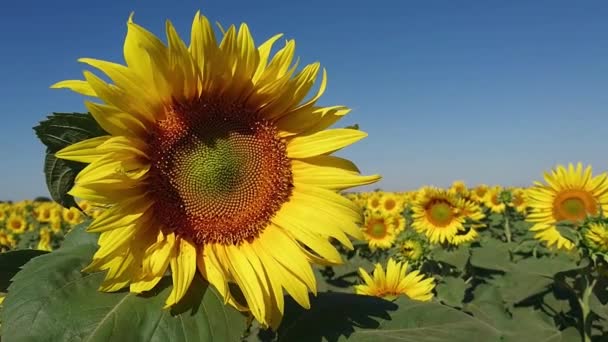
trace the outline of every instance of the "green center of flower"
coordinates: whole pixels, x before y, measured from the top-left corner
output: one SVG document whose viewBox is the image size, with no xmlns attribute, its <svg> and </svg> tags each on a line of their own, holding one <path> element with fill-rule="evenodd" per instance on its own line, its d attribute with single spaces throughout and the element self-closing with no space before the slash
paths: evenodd
<svg viewBox="0 0 608 342">
<path fill-rule="evenodd" d="M 386 235 L 387 231 L 386 224 L 382 221 L 375 221 L 371 226 L 371 230 L 370 228 L 369 234 L 375 238 L 382 238 Z"/>
<path fill-rule="evenodd" d="M 435 225 L 441 227 L 449 225 L 451 223 L 453 216 L 453 212 L 452 207 L 450 204 L 440 201 L 442 202 L 433 203 L 427 211 L 429 220 Z"/>
<path fill-rule="evenodd" d="M 563 191 L 557 195 L 554 201 L 554 216 L 558 221 L 567 220 L 574 222 L 579 222 L 585 219 L 588 214 L 595 215 L 597 212 L 597 206 L 595 198 L 588 191 L 573 189 L 569 189 Z"/>
<path fill-rule="evenodd" d="M 285 144 L 278 136 L 276 129 L 272 123 L 263 120 L 242 108 L 229 107 L 230 111 L 223 104 L 195 103 L 188 106 L 175 107 L 159 125 L 149 145 L 157 148 L 153 150 L 150 187 L 156 199 L 155 207 L 167 227 L 181 235 L 190 238 L 200 245 L 215 243 L 236 245 L 253 239 L 260 234 L 283 204 L 290 198 L 292 186 L 291 163 L 287 156 Z"/>
</svg>

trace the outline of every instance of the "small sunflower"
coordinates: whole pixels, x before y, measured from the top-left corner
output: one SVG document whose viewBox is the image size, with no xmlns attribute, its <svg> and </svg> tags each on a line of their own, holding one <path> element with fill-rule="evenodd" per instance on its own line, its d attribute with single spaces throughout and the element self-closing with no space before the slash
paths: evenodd
<svg viewBox="0 0 608 342">
<path fill-rule="evenodd" d="M 84 218 L 81 211 L 78 208 L 72 207 L 68 209 L 67 208 L 63 208 L 62 213 L 62 217 L 65 222 L 71 225 L 75 225 L 81 223 L 84 219 Z"/>
<path fill-rule="evenodd" d="M 365 221 L 362 228 L 363 234 L 368 243 L 369 247 L 373 250 L 378 248 L 381 249 L 389 249 L 395 241 L 397 232 L 396 233 L 395 219 L 394 217 L 380 212 L 368 212 L 365 218 Z"/>
<path fill-rule="evenodd" d="M 512 195 L 511 200 L 509 204 L 509 206 L 513 207 L 516 211 L 524 215 L 526 211 L 528 206 L 526 195 L 526 191 L 523 189 L 514 189 L 511 191 Z"/>
<path fill-rule="evenodd" d="M 4 222 L 7 217 L 7 215 L 6 211 L 2 208 L 0 206 L 0 222 Z"/>
<path fill-rule="evenodd" d="M 489 186 L 485 184 L 481 184 L 472 189 L 470 193 L 470 198 L 474 201 L 480 204 L 485 202 L 485 198 L 489 190 Z"/>
<path fill-rule="evenodd" d="M 586 228 L 584 232 L 583 237 L 585 244 L 595 251 L 602 253 L 608 253 L 608 224 L 601 222 L 603 223 L 590 223 Z"/>
<path fill-rule="evenodd" d="M 384 193 L 381 199 L 381 205 L 380 209 L 384 212 L 389 215 L 400 215 L 403 210 L 403 203 L 400 197 L 393 193 Z"/>
<path fill-rule="evenodd" d="M 429 188 L 425 190 L 424 195 L 415 202 L 412 208 L 413 212 L 412 217 L 413 220 L 412 227 L 418 231 L 425 234 L 431 243 L 438 243 L 449 242 L 462 226 L 464 219 L 463 215 L 459 215 L 459 205 L 458 200 L 455 195 L 440 189 Z"/>
<path fill-rule="evenodd" d="M 501 197 L 502 189 L 499 187 L 492 187 L 486 195 L 484 204 L 489 208 L 491 212 L 496 213 L 502 213 L 506 210 L 506 206 Z"/>
<path fill-rule="evenodd" d="M 310 263 L 340 264 L 343 260 L 329 241 L 333 238 L 352 249 L 348 235 L 360 238 L 361 211 L 355 204 L 337 193 L 348 188 L 377 182 L 379 176 L 361 176 L 354 163 L 330 154 L 364 138 L 366 134 L 360 130 L 330 127 L 351 110 L 343 106 L 323 107 L 316 104 L 326 87 L 326 74 L 317 62 L 298 70 L 294 62 L 295 42 L 291 39 L 273 55 L 273 44 L 282 37 L 278 34 L 256 47 L 247 25 L 231 26 L 223 32 L 219 40 L 207 18 L 197 13 L 193 21 L 189 47 L 179 36 L 171 22 L 166 23 L 167 45 L 129 18 L 124 46 L 125 65 L 89 58 L 79 60 L 105 73 L 113 84 L 88 71 L 83 72 L 85 80 L 69 80 L 56 83 L 52 88 L 66 88 L 101 101 L 85 103 L 90 113 L 108 135 L 86 140 L 67 147 L 56 154 L 58 158 L 89 164 L 77 175 L 70 195 L 109 207 L 93 221 L 87 230 L 101 233 L 98 249 L 86 271 L 109 270 L 100 289 L 104 291 L 116 291 L 128 286 L 131 292 L 139 293 L 153 289 L 170 267 L 174 287 L 166 301 L 166 308 L 176 304 L 185 295 L 197 271 L 217 289 L 227 302 L 241 310 L 249 310 L 262 326 L 277 328 L 284 312 L 284 289 L 303 307 L 310 307 L 308 291 L 316 292 L 316 284 Z M 232 291 L 236 285 L 242 292 L 247 307 L 238 304 Z M 316 94 L 307 97 L 321 73 L 323 78 Z"/>
<path fill-rule="evenodd" d="M 366 209 L 370 211 L 377 211 L 381 209 L 382 205 L 382 194 L 379 192 L 375 192 L 371 194 L 370 194 L 367 199 Z"/>
<path fill-rule="evenodd" d="M 396 234 L 398 234 L 404 231 L 406 227 L 406 220 L 404 216 L 400 215 L 392 215 L 392 221 Z"/>
<path fill-rule="evenodd" d="M 422 257 L 423 253 L 423 249 L 422 245 L 419 241 L 411 239 L 403 241 L 399 247 L 399 253 L 407 260 L 412 261 L 416 261 Z"/>
<path fill-rule="evenodd" d="M 376 264 L 373 273 L 373 278 L 363 269 L 359 267 L 359 274 L 366 284 L 355 285 L 355 290 L 356 294 L 380 297 L 389 300 L 394 300 L 399 296 L 404 295 L 413 300 L 422 301 L 430 301 L 433 297 L 432 291 L 435 285 L 433 278 L 426 278 L 417 270 L 407 272 L 408 263 L 395 262 L 391 257 L 387 262 L 386 274 L 381 264 Z"/>
<path fill-rule="evenodd" d="M 40 230 L 39 235 L 39 241 L 37 247 L 38 250 L 50 251 L 52 250 L 51 243 L 51 233 L 49 229 L 48 228 L 44 228 Z"/>
<path fill-rule="evenodd" d="M 28 226 L 27 222 L 24 217 L 18 214 L 11 214 L 8 218 L 6 224 L 6 226 L 9 230 L 10 231 L 15 234 L 21 234 L 27 231 Z"/>
<path fill-rule="evenodd" d="M 15 247 L 16 246 L 16 242 L 12 235 L 13 234 L 10 234 L 5 230 L 0 229 L 0 247 L 5 247 L 5 249 L 11 249 Z M 3 249 L 1 248 L 0 248 L 1 251 Z"/>
<path fill-rule="evenodd" d="M 551 246 L 568 250 L 574 248 L 574 244 L 562 236 L 556 228 L 556 224 L 561 221 L 567 221 L 577 226 L 588 216 L 594 216 L 599 214 L 600 209 L 605 213 L 608 209 L 608 182 L 606 173 L 593 177 L 591 165 L 583 169 L 582 163 L 578 163 L 576 167 L 570 163 L 567 168 L 560 165 L 549 173 L 545 173 L 544 178 L 547 184 L 537 182 L 528 192 L 529 206 L 531 210 L 526 219 L 534 225 L 529 229 L 536 233 L 535 237 Z"/>
<path fill-rule="evenodd" d="M 458 231 L 451 240 L 450 243 L 457 246 L 463 244 L 468 243 L 475 240 L 479 235 L 477 231 L 473 226 L 469 225 L 465 226 L 464 226 L 460 229 Z"/>
<path fill-rule="evenodd" d="M 448 191 L 452 193 L 457 195 L 466 197 L 469 193 L 469 191 L 464 181 L 460 180 L 455 180 L 452 184 Z"/>
</svg>

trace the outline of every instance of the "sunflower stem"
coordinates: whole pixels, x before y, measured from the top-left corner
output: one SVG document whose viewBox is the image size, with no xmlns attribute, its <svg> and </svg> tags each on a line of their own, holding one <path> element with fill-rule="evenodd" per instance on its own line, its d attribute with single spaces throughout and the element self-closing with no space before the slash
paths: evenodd
<svg viewBox="0 0 608 342">
<path fill-rule="evenodd" d="M 584 342 L 591 342 L 591 321 L 589 320 L 589 316 L 591 311 L 590 304 L 590 298 L 593 292 L 593 289 L 598 279 L 594 279 L 585 289 L 582 294 L 582 297 L 578 299 L 579 304 L 581 308 L 582 316 L 582 333 L 584 337 Z"/>
<path fill-rule="evenodd" d="M 505 221 L 504 225 L 506 241 L 508 243 L 512 242 L 511 241 L 511 234 L 509 218 L 507 212 L 505 211 L 504 215 L 504 219 Z"/>
</svg>

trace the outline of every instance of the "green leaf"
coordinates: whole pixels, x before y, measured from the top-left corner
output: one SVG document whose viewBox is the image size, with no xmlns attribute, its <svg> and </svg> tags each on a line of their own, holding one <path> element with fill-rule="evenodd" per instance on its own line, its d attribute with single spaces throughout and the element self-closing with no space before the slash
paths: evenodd
<svg viewBox="0 0 608 342">
<path fill-rule="evenodd" d="M 89 113 L 54 113 L 45 120 L 39 123 L 39 125 L 34 127 L 34 131 L 43 144 L 47 147 L 48 151 L 54 153 L 71 144 L 91 138 L 109 134 L 104 131 Z"/>
<path fill-rule="evenodd" d="M 467 285 L 464 280 L 460 278 L 450 277 L 444 277 L 441 283 L 436 286 L 438 300 L 439 298 L 443 303 L 453 307 L 462 307 L 462 302 L 463 302 Z"/>
<path fill-rule="evenodd" d="M 497 329 L 504 331 L 508 330 L 509 326 L 510 317 L 505 308 L 502 297 L 498 288 L 487 284 L 480 284 L 473 292 L 473 300 L 464 306 L 464 310 L 472 314 L 472 315 Z"/>
<path fill-rule="evenodd" d="M 509 250 L 512 244 L 505 243 L 495 240 L 487 240 L 481 247 L 473 248 L 471 250 L 471 257 L 470 261 L 473 266 L 486 269 L 507 272 L 511 264 Z"/>
<path fill-rule="evenodd" d="M 86 219 L 85 221 L 77 225 L 68 232 L 63 240 L 61 248 L 68 248 L 80 245 L 86 244 L 90 244 L 96 246 L 99 235 L 98 233 L 90 233 L 85 230 L 89 227 L 92 219 Z"/>
<path fill-rule="evenodd" d="M 47 253 L 46 251 L 36 250 L 18 250 L 0 253 L 0 292 L 6 292 L 10 284 L 10 280 L 18 273 L 22 266 L 26 264 L 30 260 L 36 257 Z"/>
<path fill-rule="evenodd" d="M 47 152 L 46 156 L 45 156 L 44 169 L 47 187 L 52 198 L 55 201 L 67 208 L 76 207 L 77 205 L 73 197 L 67 193 L 73 187 L 76 176 L 87 164 L 60 159 L 55 157 L 54 153 Z"/>
<path fill-rule="evenodd" d="M 171 280 L 167 277 L 152 291 L 143 295 L 137 295 L 124 291 L 105 293 L 97 291 L 104 277 L 103 273 L 84 274 L 79 271 L 89 263 L 96 248 L 94 243 L 75 243 L 75 245 L 62 248 L 32 260 L 15 277 L 9 289 L 2 313 L 2 337 L 9 341 L 205 341 L 239 341 L 245 326 L 245 318 L 239 312 L 225 305 L 220 295 L 204 283 L 200 277 L 196 277 L 186 296 L 179 305 L 170 310 L 163 310 L 164 303 L 171 290 Z"/>
<path fill-rule="evenodd" d="M 533 341 L 544 342 L 562 342 L 581 341 L 581 336 L 577 329 L 572 327 L 566 329 L 562 331 L 555 326 L 550 317 L 543 314 L 539 311 L 527 307 L 525 308 L 518 308 L 513 311 L 513 318 L 510 331 L 506 335 L 504 341 L 507 342 Z"/>
<path fill-rule="evenodd" d="M 42 142 L 47 147 L 44 166 L 44 170 L 47 186 L 52 199 L 56 201 L 65 207 L 69 207 L 76 206 L 74 198 L 66 193 L 73 187 L 75 177 L 87 164 L 59 159 L 55 157 L 55 153 L 63 148 L 75 143 L 88 139 L 105 135 L 107 134 L 97 123 L 89 113 L 54 113 L 34 128 L 36 134 Z"/>
<path fill-rule="evenodd" d="M 413 301 L 403 297 L 391 302 L 372 297 L 340 293 L 320 293 L 316 298 L 312 298 L 311 309 L 307 310 L 301 308 L 291 300 L 286 303 L 286 312 L 284 320 L 278 331 L 280 341 L 386 341 L 390 340 L 412 342 L 451 341 L 455 342 L 484 341 L 498 341 L 501 333 L 483 322 L 461 311 L 437 303 Z"/>
<path fill-rule="evenodd" d="M 575 244 L 578 244 L 579 238 L 578 232 L 576 231 L 572 225 L 573 224 L 559 224 L 559 223 L 555 226 L 560 235 L 562 236 Z"/>
<path fill-rule="evenodd" d="M 432 258 L 437 261 L 451 265 L 460 270 L 463 270 L 469 260 L 469 248 L 462 246 L 453 250 L 447 250 L 440 247 L 437 248 L 432 251 Z"/>
</svg>

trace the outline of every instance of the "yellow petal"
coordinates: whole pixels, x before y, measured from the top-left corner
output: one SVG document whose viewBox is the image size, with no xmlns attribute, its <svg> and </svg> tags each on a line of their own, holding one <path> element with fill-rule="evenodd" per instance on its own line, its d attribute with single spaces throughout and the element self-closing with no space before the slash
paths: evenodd
<svg viewBox="0 0 608 342">
<path fill-rule="evenodd" d="M 95 91 L 93 90 L 88 82 L 81 80 L 64 80 L 54 84 L 49 88 L 56 88 L 54 89 L 62 88 L 66 88 L 71 90 L 77 93 L 87 96 L 95 97 L 96 95 Z"/>
<path fill-rule="evenodd" d="M 196 269 L 196 249 L 195 245 L 183 238 L 178 238 L 179 242 L 175 244 L 178 249 L 175 253 L 170 262 L 172 272 L 173 288 L 165 303 L 165 309 L 179 302 L 186 293 L 192 282 Z"/>
<path fill-rule="evenodd" d="M 85 140 L 68 146 L 57 152 L 55 155 L 57 158 L 75 161 L 85 163 L 91 163 L 106 154 L 97 150 L 97 147 L 112 137 L 110 136 L 102 136 Z"/>
<path fill-rule="evenodd" d="M 290 158 L 307 158 L 321 155 L 333 152 L 352 144 L 362 139 L 368 135 L 360 130 L 346 129 L 331 129 L 304 136 L 297 136 L 288 141 L 287 148 L 287 153 Z"/>
</svg>

